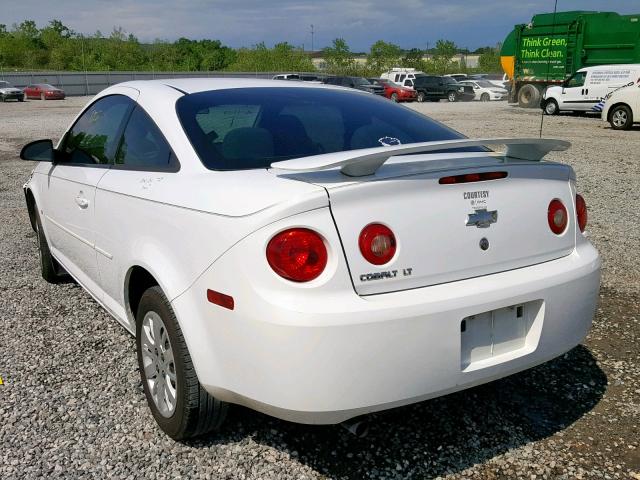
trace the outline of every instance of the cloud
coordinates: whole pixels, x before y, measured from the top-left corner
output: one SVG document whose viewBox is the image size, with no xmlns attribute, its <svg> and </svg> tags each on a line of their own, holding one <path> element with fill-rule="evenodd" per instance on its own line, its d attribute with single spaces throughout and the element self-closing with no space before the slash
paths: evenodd
<svg viewBox="0 0 640 480">
<path fill-rule="evenodd" d="M 4 10 L 2 22 L 10 24 L 33 18 L 41 27 L 52 18 L 58 18 L 75 31 L 90 34 L 98 30 L 105 34 L 109 34 L 116 25 L 144 41 L 159 39 L 174 40 L 179 37 L 220 39 L 224 43 L 233 47 L 248 46 L 264 41 L 268 44 L 284 41 L 307 48 L 311 46 L 310 24 L 315 25 L 315 47 L 327 46 L 335 37 L 344 37 L 355 52 L 366 50 L 375 41 L 382 38 L 408 48 L 413 47 L 424 48 L 440 38 L 453 39 L 459 46 L 471 48 L 495 44 L 503 40 L 515 23 L 527 23 L 533 14 L 553 10 L 553 0 L 538 1 L 488 0 L 483 1 L 461 0 L 430 1 L 410 0 L 328 0 L 324 1 L 288 0 L 267 2 L 259 0 L 67 0 L 43 7 L 38 0 L 11 1 L 11 9 Z M 558 10 L 589 9 L 631 13 L 638 8 L 633 3 L 622 0 L 559 0 Z"/>
</svg>

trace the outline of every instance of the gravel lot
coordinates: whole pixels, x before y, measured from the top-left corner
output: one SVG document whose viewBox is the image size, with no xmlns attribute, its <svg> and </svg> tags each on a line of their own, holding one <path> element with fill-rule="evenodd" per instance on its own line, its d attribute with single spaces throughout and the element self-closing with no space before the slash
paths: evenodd
<svg viewBox="0 0 640 480">
<path fill-rule="evenodd" d="M 226 479 L 409 478 L 602 478 L 640 479 L 640 196 L 640 131 L 614 132 L 598 119 L 574 116 L 545 117 L 544 135 L 572 140 L 573 149 L 550 157 L 571 164 L 578 174 L 579 189 L 589 204 L 590 235 L 604 257 L 604 278 L 597 318 L 586 342 L 562 357 L 526 372 L 457 394 L 370 416 L 370 435 L 358 440 L 338 426 L 302 426 L 275 419 L 235 406 L 221 433 L 191 443 L 175 443 L 159 432 L 147 408 L 137 370 L 133 339 L 76 284 L 49 285 L 40 278 L 34 233 L 30 229 L 21 188 L 32 166 L 17 159 L 20 145 L 37 138 L 57 138 L 88 98 L 70 98 L 61 102 L 0 103 L 0 331 L 0 377 L 0 475 L 1 479 L 50 477 L 119 478 L 222 478 Z M 523 110 L 500 103 L 441 103 L 414 106 L 470 136 L 538 136 L 540 112 Z"/>
</svg>

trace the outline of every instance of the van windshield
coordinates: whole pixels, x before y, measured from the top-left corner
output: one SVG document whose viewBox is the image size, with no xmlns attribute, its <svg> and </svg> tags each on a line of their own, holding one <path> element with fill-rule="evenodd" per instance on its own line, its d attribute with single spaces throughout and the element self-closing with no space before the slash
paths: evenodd
<svg viewBox="0 0 640 480">
<path fill-rule="evenodd" d="M 268 168 L 272 162 L 320 154 L 388 145 L 463 138 L 461 134 L 423 115 L 382 98 L 360 92 L 352 92 L 327 88 L 265 87 L 215 90 L 184 95 L 176 102 L 176 110 L 183 128 L 204 165 L 211 170 L 234 170 Z M 482 151 L 473 148 L 465 151 Z"/>
</svg>

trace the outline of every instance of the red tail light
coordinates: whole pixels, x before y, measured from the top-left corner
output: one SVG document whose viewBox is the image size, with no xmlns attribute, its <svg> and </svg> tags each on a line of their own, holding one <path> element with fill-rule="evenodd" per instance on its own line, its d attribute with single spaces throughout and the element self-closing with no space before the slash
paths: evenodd
<svg viewBox="0 0 640 480">
<path fill-rule="evenodd" d="M 389 262 L 395 254 L 396 250 L 396 240 L 392 231 L 385 225 L 373 223 L 366 226 L 362 231 L 359 238 L 359 248 L 364 258 L 371 263 L 375 265 L 381 265 Z"/>
<path fill-rule="evenodd" d="M 548 223 L 550 228 L 552 232 L 558 235 L 562 234 L 565 230 L 567 226 L 568 222 L 568 216 L 567 211 L 565 207 L 562 202 L 558 199 L 553 199 L 550 203 L 548 209 Z"/>
<path fill-rule="evenodd" d="M 282 277 L 295 282 L 306 282 L 315 279 L 324 271 L 327 261 L 327 251 L 323 239 L 315 232 L 309 229 L 301 228 L 292 228 L 279 233 L 272 238 L 268 244 L 266 251 L 267 261 L 273 270 Z"/>
<path fill-rule="evenodd" d="M 588 215 L 587 214 L 587 208 L 586 203 L 583 197 L 579 193 L 576 196 L 576 205 L 577 221 L 581 232 L 584 232 L 587 224 Z"/>
<path fill-rule="evenodd" d="M 475 173 L 460 175 L 443 177 L 439 179 L 439 184 L 449 184 L 468 183 L 482 181 L 493 180 L 505 178 L 508 176 L 508 172 L 500 171 L 496 171 L 494 172 L 487 172 Z"/>
</svg>

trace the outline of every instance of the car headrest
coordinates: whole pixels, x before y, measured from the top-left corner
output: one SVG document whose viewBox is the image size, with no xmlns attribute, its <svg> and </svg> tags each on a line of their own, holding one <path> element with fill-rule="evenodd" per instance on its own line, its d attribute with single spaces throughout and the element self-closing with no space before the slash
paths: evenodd
<svg viewBox="0 0 640 480">
<path fill-rule="evenodd" d="M 254 160 L 260 158 L 273 157 L 274 153 L 274 147 L 272 135 L 265 129 L 257 127 L 242 127 L 233 130 L 226 134 L 222 146 L 222 154 L 227 161 L 248 160 Z"/>
</svg>

